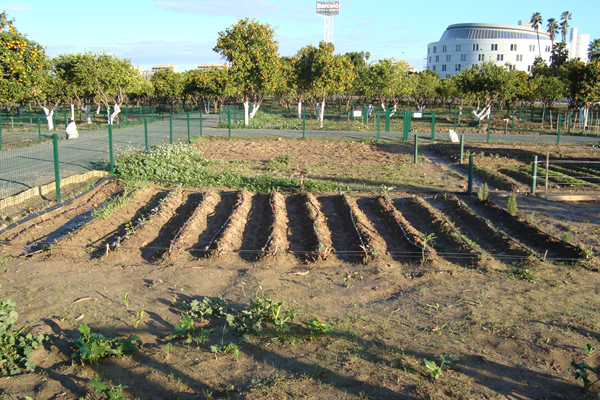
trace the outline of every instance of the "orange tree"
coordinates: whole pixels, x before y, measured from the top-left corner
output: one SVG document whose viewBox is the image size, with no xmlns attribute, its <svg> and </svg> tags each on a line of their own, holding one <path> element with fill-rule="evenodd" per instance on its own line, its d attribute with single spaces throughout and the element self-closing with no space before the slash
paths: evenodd
<svg viewBox="0 0 600 400">
<path fill-rule="evenodd" d="M 154 89 L 155 96 L 163 98 L 164 103 L 168 102 L 170 105 L 170 113 L 173 114 L 175 105 L 183 96 L 184 84 L 184 75 L 169 69 L 164 69 L 154 73 L 150 79 Z"/>
<path fill-rule="evenodd" d="M 317 114 L 319 122 L 319 126 L 323 128 L 323 123 L 325 100 L 328 95 L 340 94 L 351 88 L 355 77 L 353 70 L 353 65 L 345 56 L 333 54 L 335 48 L 333 44 L 321 41 L 318 48 L 309 45 L 301 49 L 293 59 L 294 70 L 299 89 L 306 93 L 311 93 L 315 98 L 317 102 Z"/>
<path fill-rule="evenodd" d="M 566 69 L 566 73 L 561 73 L 561 78 L 564 80 L 567 87 L 567 97 L 569 100 L 572 108 L 579 109 L 580 115 L 580 120 L 584 128 L 587 126 L 588 112 L 590 106 L 594 103 L 600 102 L 600 61 L 590 61 L 587 64 L 577 59 L 564 65 L 562 69 Z"/>
<path fill-rule="evenodd" d="M 219 33 L 217 44 L 213 50 L 218 53 L 230 64 L 229 73 L 233 82 L 243 97 L 245 112 L 245 124 L 248 125 L 248 118 L 253 118 L 261 104 L 266 94 L 274 93 L 277 87 L 280 73 L 280 62 L 278 54 L 279 44 L 274 37 L 274 31 L 269 24 L 262 24 L 254 19 L 245 18 L 240 20 L 234 25 Z M 248 114 L 249 102 L 253 103 L 253 111 Z"/>
<path fill-rule="evenodd" d="M 7 105 L 21 102 L 27 98 L 31 88 L 36 84 L 36 79 L 40 75 L 36 73 L 46 68 L 47 64 L 44 49 L 41 45 L 28 39 L 15 28 L 12 20 L 8 20 L 7 14 L 3 11 L 0 15 L 0 104 Z"/>
<path fill-rule="evenodd" d="M 218 112 L 219 106 L 223 104 L 228 97 L 235 95 L 235 91 L 229 75 L 227 69 L 216 68 L 205 71 L 189 71 L 185 74 L 184 95 L 193 98 L 197 103 L 199 98 L 203 100 L 205 112 L 209 112 L 211 103 L 213 104 L 215 113 Z"/>
</svg>

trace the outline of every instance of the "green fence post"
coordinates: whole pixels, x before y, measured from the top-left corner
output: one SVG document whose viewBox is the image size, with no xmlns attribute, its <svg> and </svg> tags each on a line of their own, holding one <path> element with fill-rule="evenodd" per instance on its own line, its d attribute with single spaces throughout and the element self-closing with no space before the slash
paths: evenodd
<svg viewBox="0 0 600 400">
<path fill-rule="evenodd" d="M 464 163 L 463 162 L 464 150 L 464 135 L 461 135 L 460 138 L 460 164 Z"/>
<path fill-rule="evenodd" d="M 380 139 L 380 113 L 377 113 L 376 116 L 376 140 L 379 141 Z"/>
<path fill-rule="evenodd" d="M 202 109 L 199 110 L 200 127 L 200 136 L 201 138 L 203 134 L 202 129 L 203 128 L 202 125 L 203 124 L 202 117 L 203 113 L 202 115 Z"/>
<path fill-rule="evenodd" d="M 567 118 L 568 122 L 568 126 L 567 133 L 570 133 L 571 129 L 571 119 L 572 115 L 570 113 Z"/>
<path fill-rule="evenodd" d="M 531 121 L 533 124 L 534 120 L 533 120 L 534 118 L 534 109 L 532 106 L 531 111 Z"/>
<path fill-rule="evenodd" d="M 519 118 L 521 121 L 522 117 L 522 107 L 519 107 Z"/>
<path fill-rule="evenodd" d="M 389 107 L 387 110 L 386 108 L 385 115 L 386 121 L 385 128 L 385 132 L 389 132 L 390 130 L 390 112 Z"/>
<path fill-rule="evenodd" d="M 302 106 L 302 139 L 305 140 L 305 111 L 306 109 L 303 103 Z"/>
<path fill-rule="evenodd" d="M 454 130 L 456 130 L 457 126 L 457 115 L 458 113 L 456 108 L 455 107 L 454 114 Z"/>
<path fill-rule="evenodd" d="M 533 158 L 532 169 L 532 177 L 531 190 L 531 194 L 535 195 L 536 193 L 537 180 L 538 160 L 538 156 L 534 156 Z"/>
<path fill-rule="evenodd" d="M 229 105 L 227 109 L 228 119 L 228 139 L 231 139 L 231 118 Z"/>
<path fill-rule="evenodd" d="M 125 112 L 125 121 L 127 124 L 128 120 L 128 108 L 126 105 Z"/>
<path fill-rule="evenodd" d="M 504 134 L 507 134 L 508 126 L 508 119 L 506 119 L 505 122 L 505 127 Z"/>
<path fill-rule="evenodd" d="M 419 135 L 415 134 L 414 139 L 414 163 L 417 164 L 418 162 L 418 136 Z"/>
<path fill-rule="evenodd" d="M 144 119 L 144 127 L 145 143 L 145 147 L 146 153 L 149 153 L 148 133 L 148 130 L 147 119 Z"/>
<path fill-rule="evenodd" d="M 154 110 L 153 106 L 150 106 L 151 114 L 151 118 L 154 119 Z"/>
<path fill-rule="evenodd" d="M 488 119 L 487 136 L 487 142 L 489 145 L 490 139 L 491 121 L 491 112 L 489 116 L 488 114 Z"/>
<path fill-rule="evenodd" d="M 557 137 L 557 145 L 561 144 L 560 143 L 561 130 L 562 118 L 562 117 L 559 113 L 558 117 L 558 121 L 557 126 L 558 124 Z"/>
<path fill-rule="evenodd" d="M 64 114 L 65 128 L 68 126 L 68 119 L 66 111 Z"/>
<path fill-rule="evenodd" d="M 143 116 L 142 118 L 142 113 L 143 107 L 139 107 L 140 120 L 142 120 Z"/>
<path fill-rule="evenodd" d="M 38 133 L 38 138 L 40 145 L 42 141 L 41 132 L 41 124 L 40 117 L 39 115 L 37 119 Z"/>
<path fill-rule="evenodd" d="M 515 114 L 513 110 L 512 117 L 511 132 L 515 131 L 514 130 L 514 126 Z"/>
<path fill-rule="evenodd" d="M 472 194 L 473 184 L 473 172 L 474 156 L 470 154 L 469 158 L 469 162 L 468 179 L 468 183 L 467 194 L 470 195 Z"/>
<path fill-rule="evenodd" d="M 190 130 L 190 113 L 188 110 L 187 115 L 187 127 L 188 139 L 188 143 L 191 143 Z"/>
<path fill-rule="evenodd" d="M 111 175 L 114 175 L 115 171 L 114 166 L 114 159 L 113 142 L 112 129 L 112 125 L 108 125 L 109 144 L 109 148 L 110 166 L 110 171 Z"/>
<path fill-rule="evenodd" d="M 53 131 L 56 131 L 56 111 L 54 111 L 52 115 L 53 127 Z"/>
<path fill-rule="evenodd" d="M 59 158 L 58 145 L 58 138 L 57 134 L 53 134 L 53 149 L 54 161 L 55 181 L 56 193 L 57 203 L 61 203 L 60 180 Z"/>
<path fill-rule="evenodd" d="M 30 130 L 31 132 L 33 128 L 32 127 L 32 120 L 31 107 L 29 104 L 29 120 L 30 126 Z"/>
<path fill-rule="evenodd" d="M 170 144 L 174 143 L 173 142 L 173 128 L 172 124 L 173 118 L 173 114 L 170 114 L 169 119 L 170 117 L 170 137 L 169 135 L 170 140 Z"/>
<path fill-rule="evenodd" d="M 432 115 L 432 122 L 431 137 L 431 141 L 434 141 L 435 139 L 435 112 L 433 112 Z"/>
</svg>

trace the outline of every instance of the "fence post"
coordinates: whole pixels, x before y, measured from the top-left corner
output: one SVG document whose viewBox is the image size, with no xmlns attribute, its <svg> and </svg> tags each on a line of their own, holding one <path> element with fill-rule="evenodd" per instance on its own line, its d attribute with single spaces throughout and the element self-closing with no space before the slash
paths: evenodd
<svg viewBox="0 0 600 400">
<path fill-rule="evenodd" d="M 170 144 L 174 143 L 173 142 L 173 129 L 172 124 L 173 118 L 173 114 L 170 114 L 169 119 L 170 117 Z"/>
<path fill-rule="evenodd" d="M 126 105 L 125 112 L 125 121 L 127 125 L 128 119 L 128 108 Z"/>
<path fill-rule="evenodd" d="M 560 143 L 561 129 L 562 119 L 560 114 L 558 115 L 558 119 L 557 126 L 558 124 L 557 139 L 557 145 L 560 145 Z"/>
<path fill-rule="evenodd" d="M 112 125 L 108 125 L 109 145 L 110 168 L 110 170 L 111 175 L 114 175 L 115 170 L 114 167 L 114 161 L 113 142 L 112 129 Z"/>
<path fill-rule="evenodd" d="M 188 110 L 187 115 L 187 127 L 188 139 L 188 143 L 191 143 L 190 132 L 190 113 Z"/>
<path fill-rule="evenodd" d="M 42 141 L 41 132 L 41 126 L 40 117 L 39 115 L 37 119 L 38 133 L 38 138 L 40 145 Z"/>
<path fill-rule="evenodd" d="M 57 134 L 53 134 L 53 149 L 54 161 L 55 181 L 56 193 L 57 203 L 61 203 L 60 180 L 59 158 L 58 145 L 58 138 Z"/>
<path fill-rule="evenodd" d="M 488 120 L 487 135 L 487 142 L 489 145 L 490 139 L 491 121 L 491 112 L 488 116 Z"/>
<path fill-rule="evenodd" d="M 508 119 L 506 119 L 505 122 L 505 127 L 504 134 L 507 134 L 508 124 Z"/>
<path fill-rule="evenodd" d="M 522 107 L 519 107 L 519 118 L 521 121 L 522 117 Z"/>
<path fill-rule="evenodd" d="M 379 141 L 380 139 L 380 113 L 377 113 L 376 118 L 376 132 L 377 132 L 376 136 L 376 140 Z"/>
<path fill-rule="evenodd" d="M 568 126 L 567 133 L 570 133 L 571 129 L 571 117 L 572 117 L 570 113 L 567 118 L 568 118 Z"/>
<path fill-rule="evenodd" d="M 302 104 L 302 140 L 305 140 L 305 111 L 306 109 L 304 104 Z"/>
<path fill-rule="evenodd" d="M 468 179 L 468 183 L 467 194 L 470 195 L 472 194 L 473 184 L 473 172 L 474 156 L 470 154 L 469 158 L 469 162 Z"/>
<path fill-rule="evenodd" d="M 414 139 L 414 163 L 417 164 L 418 162 L 418 136 L 419 135 L 415 134 Z"/>
<path fill-rule="evenodd" d="M 532 179 L 531 190 L 531 194 L 534 195 L 536 194 L 537 179 L 537 175 L 538 165 L 537 167 L 538 161 L 538 156 L 534 156 L 533 158 L 532 167 Z"/>
<path fill-rule="evenodd" d="M 202 129 L 202 122 L 203 124 L 202 117 L 202 110 L 200 107 L 199 111 L 200 127 L 200 136 L 201 138 L 203 134 Z"/>
<path fill-rule="evenodd" d="M 145 147 L 146 153 L 149 153 L 148 133 L 148 130 L 147 119 L 144 119 L 144 127 L 145 143 Z"/>
<path fill-rule="evenodd" d="M 431 141 L 434 141 L 435 139 L 435 112 L 433 112 L 432 115 L 432 122 L 431 137 Z"/>
<path fill-rule="evenodd" d="M 385 126 L 385 132 L 389 132 L 390 128 L 390 111 L 388 107 L 385 112 L 386 123 Z"/>
<path fill-rule="evenodd" d="M 512 117 L 511 132 L 515 131 L 514 130 L 514 125 L 515 115 L 514 110 L 512 113 Z"/>
<path fill-rule="evenodd" d="M 456 130 L 457 126 L 457 110 L 455 106 L 454 115 L 454 130 Z"/>
<path fill-rule="evenodd" d="M 231 139 L 231 118 L 229 105 L 227 109 L 228 119 L 228 139 Z"/>
<path fill-rule="evenodd" d="M 461 135 L 460 138 L 460 164 L 464 163 L 463 162 L 464 150 L 464 135 Z"/>
</svg>

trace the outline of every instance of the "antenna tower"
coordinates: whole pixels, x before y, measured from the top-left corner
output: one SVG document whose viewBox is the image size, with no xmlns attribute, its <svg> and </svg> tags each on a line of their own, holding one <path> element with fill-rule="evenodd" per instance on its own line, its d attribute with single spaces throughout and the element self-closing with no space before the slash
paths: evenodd
<svg viewBox="0 0 600 400">
<path fill-rule="evenodd" d="M 317 1 L 316 6 L 316 13 L 324 18 L 324 41 L 329 43 L 333 43 L 333 16 L 338 15 L 340 11 L 340 1 Z"/>
</svg>

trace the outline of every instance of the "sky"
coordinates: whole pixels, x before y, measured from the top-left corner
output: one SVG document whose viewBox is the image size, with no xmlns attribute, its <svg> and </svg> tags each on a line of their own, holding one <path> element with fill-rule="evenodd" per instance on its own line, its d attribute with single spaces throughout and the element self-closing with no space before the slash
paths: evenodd
<svg viewBox="0 0 600 400">
<path fill-rule="evenodd" d="M 196 68 L 198 64 L 222 62 L 220 55 L 213 51 L 219 34 L 242 18 L 253 18 L 273 28 L 280 47 L 280 56 L 291 56 L 308 44 L 318 45 L 324 34 L 324 20 L 316 14 L 316 0 L 291 0 L 283 1 L 261 0 L 74 0 L 21 0 L 17 2 L 0 4 L 0 10 L 4 10 L 20 32 L 45 47 L 49 56 L 65 53 L 94 52 L 103 51 L 131 60 L 133 65 L 141 65 L 145 71 L 157 64 L 175 64 L 180 72 Z M 405 60 L 419 70 L 424 69 L 428 43 L 438 41 L 448 25 L 460 23 L 493 23 L 517 25 L 519 20 L 529 20 L 534 12 L 540 12 L 544 21 L 543 29 L 551 16 L 558 20 L 563 11 L 572 12 L 570 26 L 578 28 L 579 34 L 590 34 L 590 40 L 600 38 L 600 25 L 597 18 L 600 7 L 598 0 L 546 1 L 515 0 L 489 1 L 482 0 L 454 2 L 434 0 L 405 2 L 393 0 L 340 0 L 340 14 L 333 18 L 333 40 L 337 54 L 352 51 L 369 51 L 372 61 L 387 58 Z"/>
</svg>

